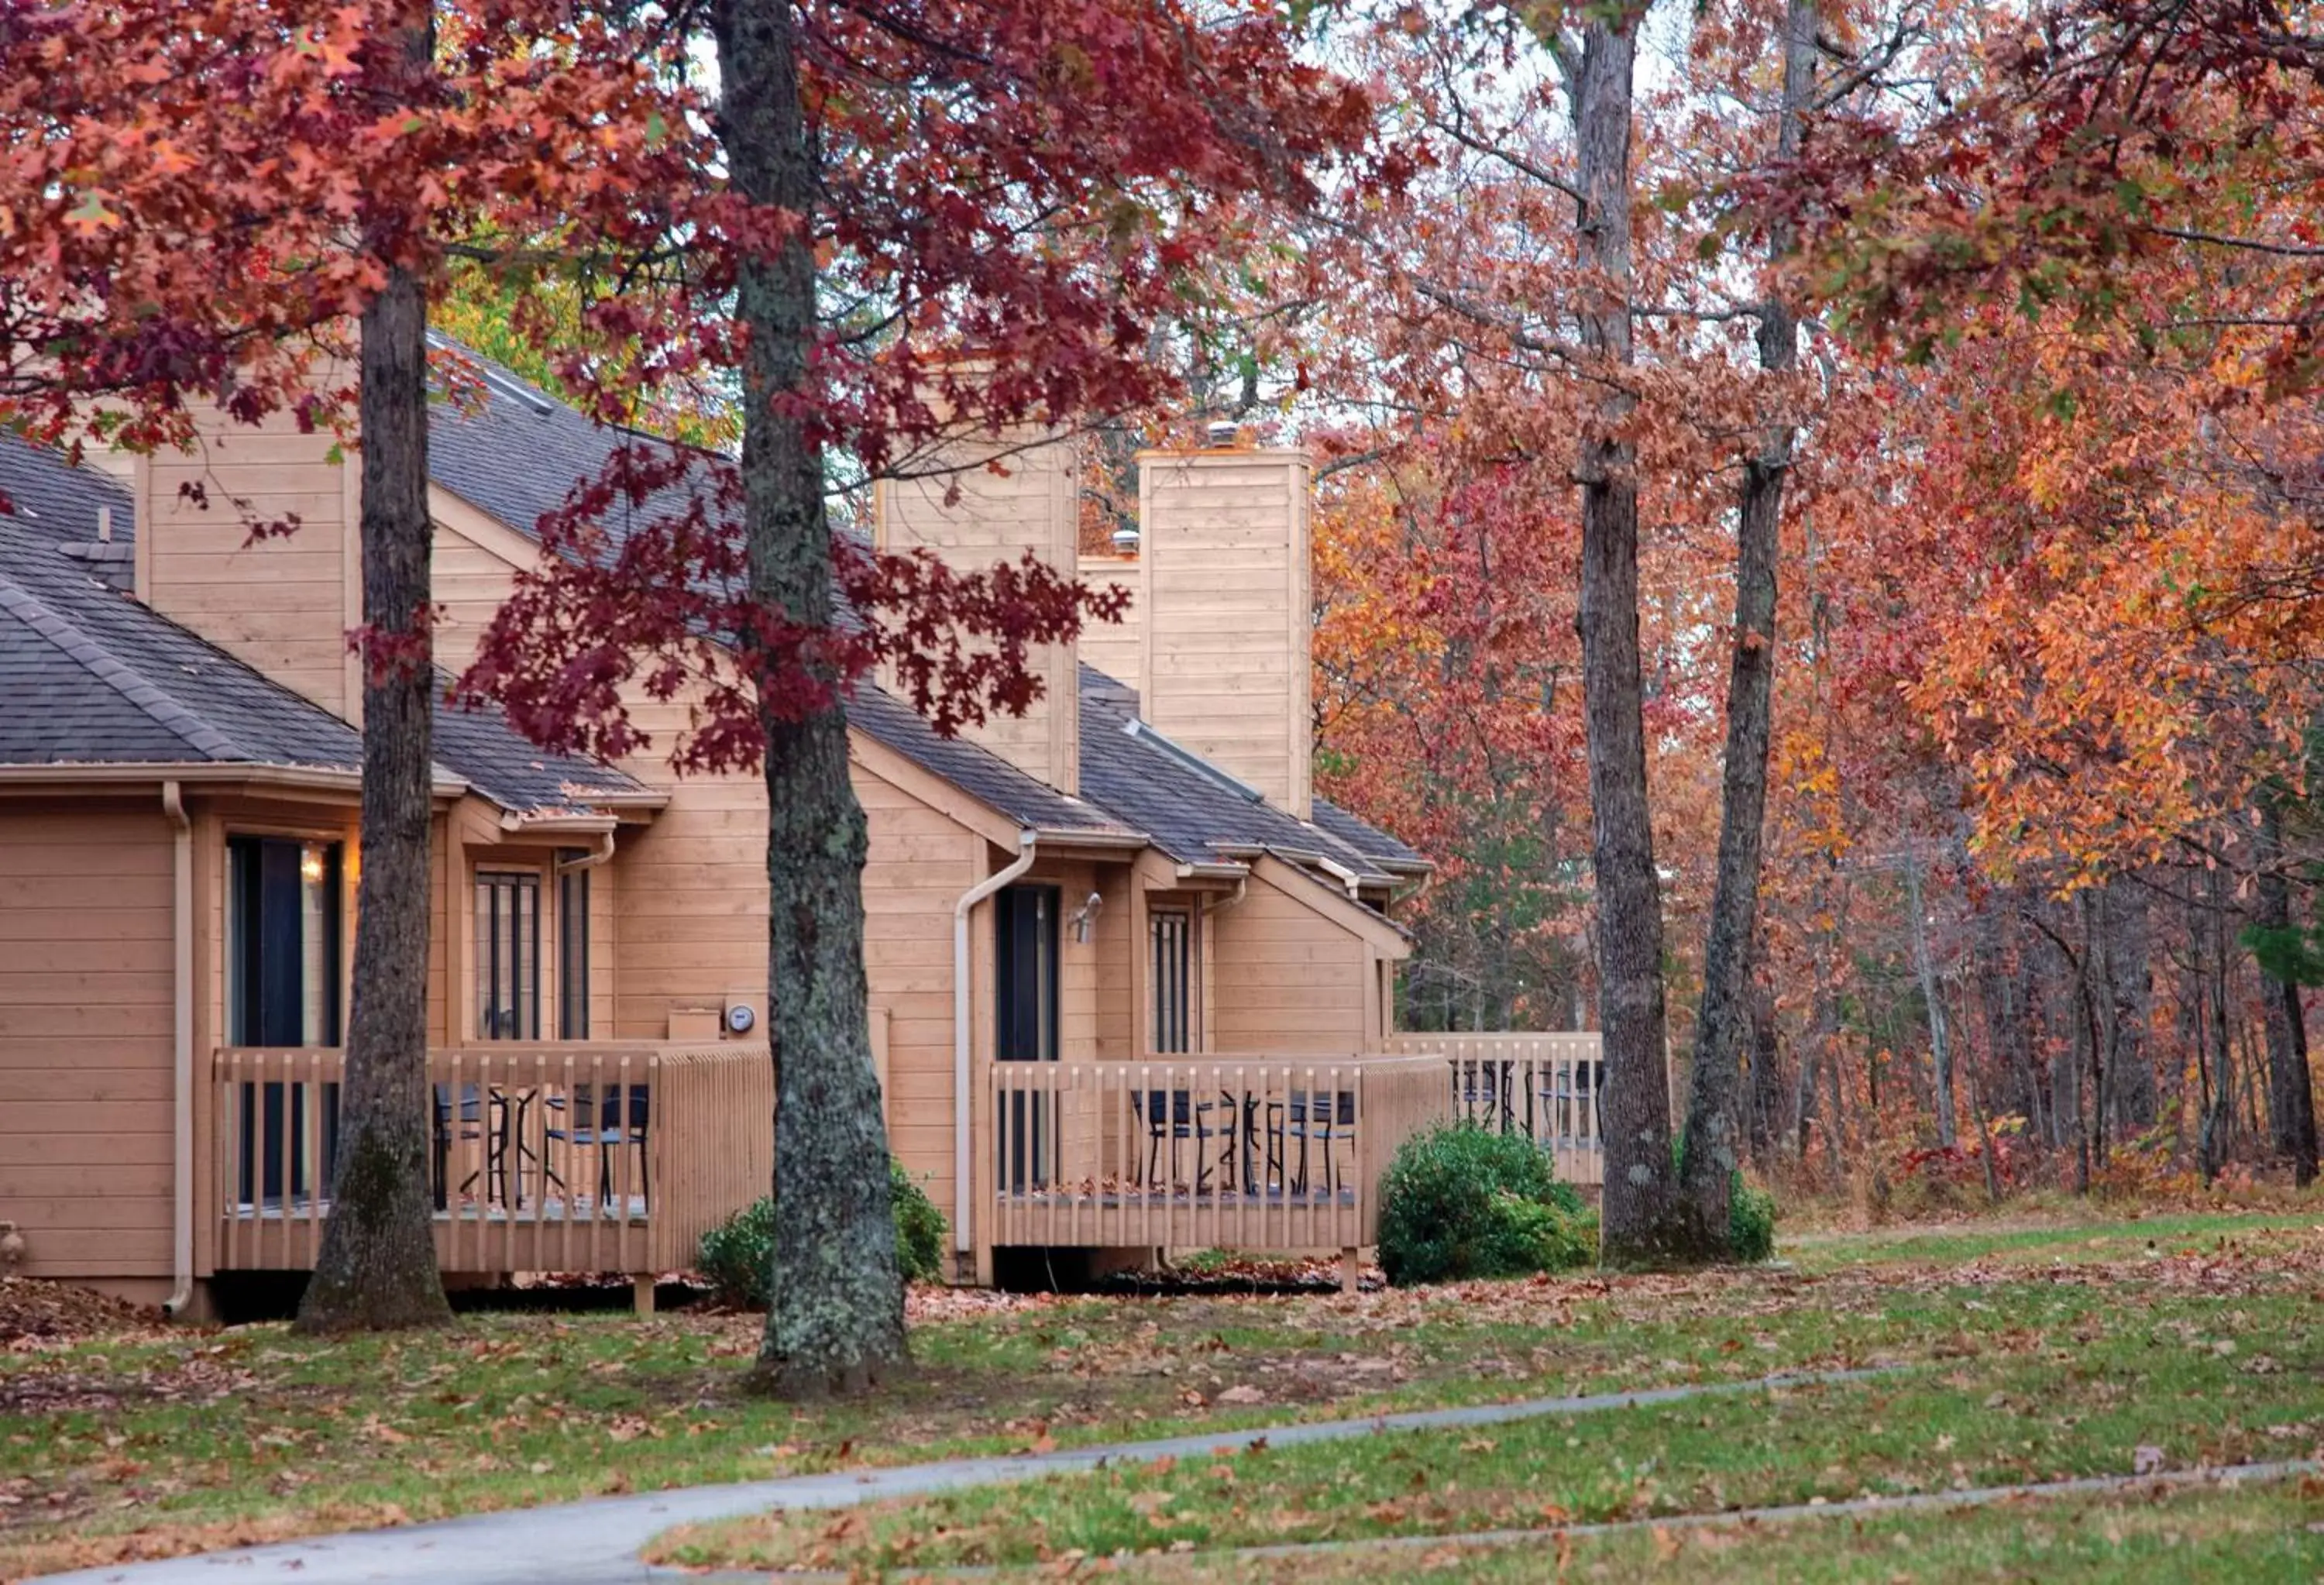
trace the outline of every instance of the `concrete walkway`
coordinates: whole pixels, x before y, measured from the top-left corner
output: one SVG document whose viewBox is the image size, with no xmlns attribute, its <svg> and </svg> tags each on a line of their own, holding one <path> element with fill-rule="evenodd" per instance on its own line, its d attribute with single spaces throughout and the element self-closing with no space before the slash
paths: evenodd
<svg viewBox="0 0 2324 1585">
<path fill-rule="evenodd" d="M 818 1508 L 1086 1470 L 1116 1461 L 1139 1461 L 1240 1451 L 1259 1441 L 1283 1448 L 1400 1431 L 1475 1427 L 1561 1415 L 1582 1415 L 1710 1396 L 1854 1381 L 1889 1373 L 1877 1368 L 1769 1376 L 1754 1379 L 1432 1410 L 1065 1450 L 1042 1454 L 975 1458 L 600 1498 L 566 1505 L 514 1510 L 388 1530 L 355 1533 L 43 1577 L 51 1585 L 224 1585 L 242 1581 L 296 1581 L 298 1585 L 374 1585 L 380 1581 L 425 1581 L 427 1585 L 623 1585 L 682 1578 L 672 1571 L 648 1569 L 636 1554 L 654 1536 L 671 1526 L 781 1508 Z"/>
</svg>

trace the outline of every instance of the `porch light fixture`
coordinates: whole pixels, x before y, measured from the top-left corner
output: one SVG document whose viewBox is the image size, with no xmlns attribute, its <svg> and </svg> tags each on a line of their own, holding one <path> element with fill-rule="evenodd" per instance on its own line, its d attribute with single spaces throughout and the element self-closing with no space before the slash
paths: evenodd
<svg viewBox="0 0 2324 1585">
<path fill-rule="evenodd" d="M 1102 895 L 1093 890 L 1080 909 L 1072 916 L 1070 920 L 1075 945 L 1087 945 L 1090 940 L 1093 926 L 1103 905 Z"/>
</svg>

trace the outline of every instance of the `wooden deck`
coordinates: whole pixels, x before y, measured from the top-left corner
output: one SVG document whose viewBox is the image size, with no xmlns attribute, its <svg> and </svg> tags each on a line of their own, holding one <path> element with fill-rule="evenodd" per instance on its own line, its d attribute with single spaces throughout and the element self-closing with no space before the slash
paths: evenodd
<svg viewBox="0 0 2324 1585">
<path fill-rule="evenodd" d="M 1378 1184 L 1398 1147 L 1418 1130 L 1452 1117 L 1535 1139 L 1567 1181 L 1594 1186 L 1603 1178 L 1596 1110 L 1602 1067 L 1592 1035 L 1398 1036 L 1396 1051 L 1348 1057 L 1202 1056 L 1130 1062 L 995 1063 L 983 1072 L 972 1225 L 980 1259 L 1009 1248 L 1231 1249 L 1258 1252 L 1352 1251 L 1378 1240 Z M 430 1053 L 437 1246 L 447 1272 L 591 1271 L 646 1276 L 690 1266 L 702 1233 L 765 1192 L 771 1168 L 772 1072 L 763 1047 L 708 1042 L 700 1046 L 594 1044 L 478 1046 Z M 337 1049 L 220 1050 L 210 1062 L 211 1108 L 199 1122 L 198 1272 L 311 1268 L 328 1213 L 343 1056 Z"/>
<path fill-rule="evenodd" d="M 765 1192 L 771 1172 L 772 1075 L 765 1048 L 739 1045 L 575 1045 L 485 1046 L 429 1053 L 438 1259 L 447 1272 L 593 1271 L 643 1276 L 690 1266 L 701 1234 Z M 344 1055 L 338 1049 L 221 1050 L 212 1058 L 205 1203 L 217 1209 L 204 1232 L 209 1258 L 203 1272 L 311 1268 L 328 1214 Z"/>
<path fill-rule="evenodd" d="M 1450 1067 L 1452 1113 L 1492 1131 L 1523 1134 L 1552 1155 L 1559 1178 L 1589 1189 L 1603 1186 L 1603 1151 L 1598 1115 L 1603 1079 L 1603 1058 L 1600 1035 L 1588 1033 L 1406 1034 L 1391 1037 L 1387 1044 L 1392 1052 L 1440 1057 Z"/>
<path fill-rule="evenodd" d="M 1596 1117 L 1600 1060 L 1595 1035 L 1402 1037 L 1397 1052 L 1327 1059 L 1255 1056 L 1113 1062 L 992 1064 L 987 1074 L 990 1139 L 979 1169 L 990 1189 L 979 1237 L 995 1248 L 1227 1248 L 1258 1252 L 1360 1249 L 1378 1239 L 1378 1183 L 1399 1147 L 1416 1132 L 1452 1117 L 1530 1138 L 1554 1155 L 1561 1177 L 1588 1186 L 1603 1179 Z"/>
</svg>

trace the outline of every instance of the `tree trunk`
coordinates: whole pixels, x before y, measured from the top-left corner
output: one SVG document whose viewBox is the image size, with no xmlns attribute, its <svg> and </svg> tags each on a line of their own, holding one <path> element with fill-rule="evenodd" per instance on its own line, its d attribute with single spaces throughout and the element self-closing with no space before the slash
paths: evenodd
<svg viewBox="0 0 2324 1585">
<path fill-rule="evenodd" d="M 2303 1009 L 2298 984 L 2272 979 L 2263 973 L 2261 986 L 2267 1056 L 2270 1137 L 2273 1151 L 2291 1160 L 2296 1184 L 2304 1187 L 2317 1177 L 2319 1146 Z M 2260 803 L 2256 924 L 2264 931 L 2288 933 L 2293 927 L 2289 880 L 2283 870 L 2281 808 L 2272 795 Z"/>
<path fill-rule="evenodd" d="M 867 850 L 867 822 L 850 784 L 845 710 L 835 693 L 828 705 L 793 722 L 761 705 L 768 814 L 769 953 L 768 1031 L 776 1084 L 771 1302 L 757 1363 L 757 1382 L 779 1396 L 808 1398 L 866 1388 L 907 1359 L 886 1141 L 870 1046 L 861 880 Z M 790 399 L 808 392 L 818 310 L 810 217 L 817 191 L 816 160 L 801 105 L 795 17 L 779 0 L 720 0 L 714 19 L 723 92 L 717 124 L 735 186 L 745 198 L 802 221 L 767 253 L 748 258 L 737 274 L 736 311 L 748 334 L 742 473 L 749 590 L 753 603 L 801 625 L 826 626 L 834 615 L 831 530 L 825 506 L 823 456 Z"/>
<path fill-rule="evenodd" d="M 427 1069 L 427 1000 L 432 797 L 432 648 L 429 628 L 432 530 L 428 506 L 428 409 L 424 291 L 416 275 L 397 268 L 361 317 L 360 387 L 362 567 L 368 651 L 364 675 L 360 868 L 349 1021 L 329 1215 L 296 1323 L 301 1332 L 326 1332 L 440 1324 L 451 1319 L 435 1253 L 429 1172 L 431 1108 Z"/>
<path fill-rule="evenodd" d="M 2205 989 L 2209 1014 L 2206 1039 L 2212 1052 L 2198 1150 L 2203 1179 L 2209 1184 L 2225 1164 L 2232 1124 L 2235 1088 L 2232 1070 L 2227 988 L 2227 943 L 2224 872 L 2216 867 L 2209 872 L 2211 947 L 2208 956 L 2208 981 Z"/>
<path fill-rule="evenodd" d="M 2147 1039 L 2153 1008 L 2152 940 L 2149 898 L 2144 886 L 2133 876 L 2117 876 L 2109 880 L 2101 900 L 2106 925 L 2107 976 L 2112 1014 L 2107 1066 L 2117 1131 L 2125 1137 L 2153 1128 L 2157 1115 L 2155 1075 Z"/>
<path fill-rule="evenodd" d="M 1784 1114 L 1786 1090 L 1780 1070 L 1781 1044 L 1775 996 L 1766 972 L 1764 934 L 1756 932 L 1749 981 L 1751 1105 L 1749 1139 L 1753 1159 L 1763 1175 L 1773 1172 L 1786 1119 Z"/>
<path fill-rule="evenodd" d="M 1729 1188 L 1740 1157 L 1736 1133 L 1744 1045 L 1750 1027 L 1748 959 L 1757 920 L 1771 718 L 1782 505 L 1795 439 L 1791 424 L 1769 422 L 1744 463 L 1738 511 L 1736 597 L 1722 777 L 1722 818 L 1685 1128 L 1680 1184 L 1691 1241 L 1703 1256 L 1729 1254 Z M 1796 157 L 1813 91 L 1817 0 L 1789 0 L 1784 35 L 1783 98 L 1778 114 L 1775 154 L 1780 161 Z M 1789 373 L 1796 361 L 1797 321 L 1791 306 L 1772 288 L 1757 307 L 1759 357 L 1763 369 L 1778 377 Z M 1770 263 L 1782 261 L 1794 247 L 1794 226 L 1780 218 L 1769 226 Z"/>
<path fill-rule="evenodd" d="M 1995 892 L 1976 910 L 1972 948 L 1980 1009 L 1991 1058 L 1985 1094 L 2008 1110 L 2014 1098 L 2029 1122 L 2029 1133 L 2038 1138 L 2044 1122 L 2034 1076 L 2028 1034 L 2029 1011 L 2021 994 L 2021 966 L 2012 962 L 2006 928 L 2009 904 L 2004 893 Z M 1995 1097 L 1993 1082 L 1997 1070 L 2001 1089 Z"/>
<path fill-rule="evenodd" d="M 1606 1155 L 1600 1253 L 1609 1265 L 1656 1264 L 1685 1252 L 1674 1217 L 1661 910 L 1647 792 L 1638 613 L 1637 503 L 1635 445 L 1623 434 L 1635 401 L 1621 383 L 1633 360 L 1630 318 L 1632 97 L 1637 12 L 1618 6 L 1590 15 L 1574 87 L 1582 264 L 1596 275 L 1582 314 L 1582 339 L 1600 366 L 1600 392 L 1580 449 L 1582 545 L 1578 626 L 1582 640 L 1606 1076 L 1603 1102 Z"/>
<path fill-rule="evenodd" d="M 1910 933 L 1918 981 L 1923 999 L 1931 1041 L 1934 1091 L 1933 1107 L 1940 1147 L 1951 1147 L 1956 1142 L 1953 1081 L 1950 1035 L 1941 988 L 1936 976 L 1925 916 L 1921 856 L 1916 846 L 1908 852 L 1906 862 L 1907 899 L 1910 914 Z"/>
</svg>

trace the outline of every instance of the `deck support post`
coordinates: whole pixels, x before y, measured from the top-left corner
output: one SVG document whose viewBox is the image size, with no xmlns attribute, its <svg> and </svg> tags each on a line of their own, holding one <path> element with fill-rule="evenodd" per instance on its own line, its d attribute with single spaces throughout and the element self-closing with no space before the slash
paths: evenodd
<svg viewBox="0 0 2324 1585">
<path fill-rule="evenodd" d="M 650 1274 L 633 1277 L 633 1304 L 635 1313 L 640 1316 L 650 1316 L 655 1313 L 657 1295 L 657 1278 Z"/>
<path fill-rule="evenodd" d="M 1349 1247 L 1341 1250 L 1341 1287 L 1344 1294 L 1353 1295 L 1359 1291 L 1360 1267 L 1359 1249 Z"/>
</svg>

